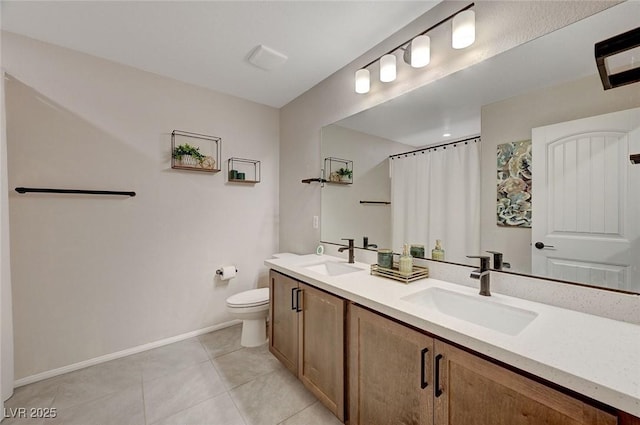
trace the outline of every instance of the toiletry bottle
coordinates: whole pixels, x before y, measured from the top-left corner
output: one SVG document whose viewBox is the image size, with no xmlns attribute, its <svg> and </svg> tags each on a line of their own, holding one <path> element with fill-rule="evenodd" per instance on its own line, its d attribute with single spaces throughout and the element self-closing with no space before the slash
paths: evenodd
<svg viewBox="0 0 640 425">
<path fill-rule="evenodd" d="M 412 271 L 413 263 L 413 259 L 409 253 L 409 248 L 408 243 L 404 245 L 403 253 L 399 259 L 399 272 L 402 274 L 410 274 Z"/>
<path fill-rule="evenodd" d="M 445 258 L 445 252 L 442 248 L 441 244 L 441 240 L 436 240 L 436 244 L 434 249 L 432 251 L 432 259 L 434 260 L 438 260 L 443 261 Z"/>
</svg>

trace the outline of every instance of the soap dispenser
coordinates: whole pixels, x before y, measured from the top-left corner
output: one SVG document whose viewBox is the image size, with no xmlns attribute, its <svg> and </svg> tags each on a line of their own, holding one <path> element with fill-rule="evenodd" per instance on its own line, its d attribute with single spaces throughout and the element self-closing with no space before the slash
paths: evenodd
<svg viewBox="0 0 640 425">
<path fill-rule="evenodd" d="M 411 274 L 413 266 L 413 258 L 409 252 L 409 245 L 405 243 L 404 247 L 403 252 L 399 259 L 399 273 L 407 275 Z"/>
<path fill-rule="evenodd" d="M 442 248 L 441 244 L 441 240 L 436 240 L 436 244 L 434 249 L 432 251 L 432 259 L 435 260 L 444 261 L 445 257 L 445 252 Z"/>
</svg>

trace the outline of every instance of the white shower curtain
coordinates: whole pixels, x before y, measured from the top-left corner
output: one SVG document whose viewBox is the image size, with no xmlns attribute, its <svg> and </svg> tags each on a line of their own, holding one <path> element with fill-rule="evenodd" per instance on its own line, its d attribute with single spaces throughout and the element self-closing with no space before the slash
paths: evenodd
<svg viewBox="0 0 640 425">
<path fill-rule="evenodd" d="M 465 255 L 478 255 L 480 247 L 480 142 L 478 138 L 469 141 L 395 157 L 390 161 L 393 251 L 401 252 L 403 244 L 425 244 L 425 257 L 431 258 L 431 252 L 437 239 L 442 240 L 446 261 L 470 264 Z"/>
<path fill-rule="evenodd" d="M 13 364 L 13 340 L 11 278 L 10 270 L 9 239 L 8 179 L 7 162 L 6 125 L 5 84 L 5 70 L 0 70 L 0 163 L 0 293 L 0 405 L 13 394 L 14 375 Z"/>
</svg>

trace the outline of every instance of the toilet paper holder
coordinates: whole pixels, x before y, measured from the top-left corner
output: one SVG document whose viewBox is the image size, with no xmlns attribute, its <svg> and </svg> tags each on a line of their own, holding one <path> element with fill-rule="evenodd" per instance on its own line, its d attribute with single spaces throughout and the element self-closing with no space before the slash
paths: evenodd
<svg viewBox="0 0 640 425">
<path fill-rule="evenodd" d="M 215 275 L 222 275 L 223 273 L 223 272 L 222 268 L 218 269 L 217 269 L 215 273 L 217 274 Z M 238 272 L 237 268 L 235 269 L 236 273 Z"/>
</svg>

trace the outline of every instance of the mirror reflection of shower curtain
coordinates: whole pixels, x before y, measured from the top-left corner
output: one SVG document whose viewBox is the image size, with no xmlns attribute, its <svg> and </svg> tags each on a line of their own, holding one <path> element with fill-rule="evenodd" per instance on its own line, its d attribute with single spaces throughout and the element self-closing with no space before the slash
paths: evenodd
<svg viewBox="0 0 640 425">
<path fill-rule="evenodd" d="M 480 141 L 476 142 L 461 143 L 431 150 L 394 158 L 390 162 L 392 222 L 392 249 L 396 252 L 402 252 L 403 243 L 425 245 L 425 257 L 430 258 L 436 239 L 442 240 L 446 261 L 469 264 L 466 255 L 476 255 L 480 253 Z"/>
</svg>

